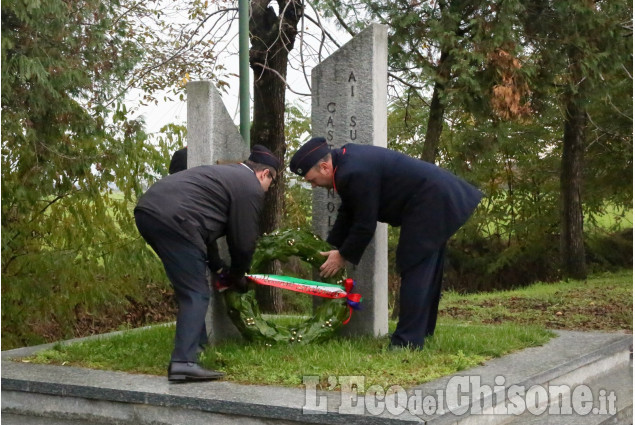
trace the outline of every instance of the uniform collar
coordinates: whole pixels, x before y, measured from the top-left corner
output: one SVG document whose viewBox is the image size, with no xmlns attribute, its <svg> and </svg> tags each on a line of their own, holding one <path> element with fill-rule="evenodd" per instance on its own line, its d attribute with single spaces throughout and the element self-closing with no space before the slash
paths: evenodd
<svg viewBox="0 0 635 425">
<path fill-rule="evenodd" d="M 343 158 L 346 153 L 346 147 L 341 147 L 343 148 L 333 149 L 331 152 L 332 163 L 334 168 L 336 168 L 341 162 L 344 158 Z"/>
<path fill-rule="evenodd" d="M 255 172 L 250 166 L 243 162 L 244 163 L 241 163 L 239 164 L 245 167 L 251 171 L 251 172 L 255 174 Z"/>
<path fill-rule="evenodd" d="M 335 179 L 338 166 L 340 163 L 340 161 L 346 153 L 346 147 L 344 147 L 339 149 L 335 149 L 331 151 L 331 157 L 333 169 L 333 182 L 332 180 L 334 192 L 335 191 L 337 193 L 336 179 Z"/>
</svg>

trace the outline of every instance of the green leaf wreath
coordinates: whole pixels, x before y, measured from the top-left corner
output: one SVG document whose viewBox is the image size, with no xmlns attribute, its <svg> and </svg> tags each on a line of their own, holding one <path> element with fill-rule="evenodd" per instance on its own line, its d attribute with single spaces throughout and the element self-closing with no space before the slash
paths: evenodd
<svg viewBox="0 0 635 425">
<path fill-rule="evenodd" d="M 260 311 L 255 297 L 255 291 L 251 290 L 244 294 L 228 290 L 223 292 L 229 315 L 232 321 L 244 337 L 249 341 L 260 342 L 270 345 L 280 343 L 287 343 L 306 344 L 327 339 L 333 335 L 337 329 L 341 327 L 350 314 L 346 299 L 326 299 L 316 309 L 313 316 L 309 319 L 292 327 L 278 325 L 261 317 Z M 259 240 L 253 259 L 251 271 L 255 273 L 261 273 L 266 265 L 273 260 L 287 261 L 290 257 L 295 256 L 314 267 L 319 267 L 326 259 L 318 253 L 330 250 L 330 245 L 312 233 L 298 229 L 286 229 L 265 235 Z M 337 283 L 343 279 L 343 272 L 338 276 L 327 280 L 327 283 Z"/>
</svg>

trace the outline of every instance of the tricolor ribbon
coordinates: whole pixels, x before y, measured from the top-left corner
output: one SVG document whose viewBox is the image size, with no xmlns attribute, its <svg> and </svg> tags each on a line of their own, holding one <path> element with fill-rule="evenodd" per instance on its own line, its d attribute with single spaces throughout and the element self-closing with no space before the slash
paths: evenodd
<svg viewBox="0 0 635 425">
<path fill-rule="evenodd" d="M 347 278 L 344 282 L 344 286 L 313 281 L 286 276 L 272 275 L 259 275 L 258 274 L 245 276 L 250 280 L 257 284 L 276 287 L 326 298 L 335 299 L 345 298 L 349 307 L 349 316 L 342 324 L 347 324 L 350 320 L 353 310 L 359 310 L 361 307 L 362 298 L 361 294 L 352 292 L 356 283 L 352 278 Z"/>
<path fill-rule="evenodd" d="M 347 303 L 349 307 L 349 315 L 347 319 L 341 323 L 345 325 L 351 320 L 353 310 L 357 310 L 361 309 L 361 304 L 362 298 L 361 294 L 357 293 L 351 293 L 356 283 L 353 279 L 347 278 L 344 282 L 344 286 L 346 293 Z"/>
</svg>

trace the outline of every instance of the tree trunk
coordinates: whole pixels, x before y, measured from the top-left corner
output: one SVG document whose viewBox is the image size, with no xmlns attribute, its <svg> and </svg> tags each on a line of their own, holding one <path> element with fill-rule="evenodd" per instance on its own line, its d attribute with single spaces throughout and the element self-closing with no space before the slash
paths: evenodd
<svg viewBox="0 0 635 425">
<path fill-rule="evenodd" d="M 284 12 L 278 16 L 272 7 L 268 6 L 269 1 L 261 0 L 251 0 L 250 36 L 250 66 L 254 73 L 253 100 L 253 122 L 250 132 L 251 144 L 261 144 L 268 148 L 283 162 L 286 149 L 284 131 L 285 96 L 288 55 L 293 46 L 297 32 L 297 26 L 302 14 L 302 6 L 300 2 L 285 0 L 278 0 L 279 11 Z M 283 178 L 284 166 L 278 176 L 278 184 L 270 188 L 267 194 L 259 228 L 264 234 L 278 229 L 283 209 L 284 191 Z M 257 297 L 261 310 L 276 313 L 280 312 L 283 306 L 280 290 L 271 287 L 259 286 L 257 290 Z M 279 273 L 280 266 L 274 262 L 269 267 L 268 273 Z"/>
<path fill-rule="evenodd" d="M 453 58 L 451 52 L 456 46 L 452 44 L 442 43 L 439 61 L 436 71 L 435 83 L 430 108 L 428 123 L 421 155 L 421 159 L 427 162 L 434 163 L 439 151 L 440 139 L 443 130 L 445 107 L 445 100 L 444 100 L 446 85 L 450 81 Z M 477 7 L 478 2 L 474 3 L 470 2 L 455 1 L 451 2 L 439 2 L 439 9 L 442 16 L 441 20 L 448 22 L 449 25 L 453 26 L 452 30 L 455 36 L 459 38 L 465 36 L 465 29 L 461 27 L 460 23 L 456 21 L 456 16 L 470 16 Z"/>
<path fill-rule="evenodd" d="M 427 162 L 434 163 L 439 149 L 440 139 L 443 127 L 445 105 L 441 98 L 445 89 L 445 85 L 450 75 L 449 52 L 444 49 L 441 53 L 438 69 L 437 81 L 435 82 L 429 115 L 428 123 L 421 156 L 421 159 Z"/>
<path fill-rule="evenodd" d="M 567 102 L 564 130 L 563 150 L 561 164 L 561 236 L 560 241 L 561 263 L 563 276 L 578 279 L 585 279 L 587 275 L 583 234 L 583 220 L 581 195 L 582 177 L 582 167 L 584 151 L 584 136 L 586 124 L 586 111 L 580 104 L 577 96 L 571 96 Z"/>
</svg>

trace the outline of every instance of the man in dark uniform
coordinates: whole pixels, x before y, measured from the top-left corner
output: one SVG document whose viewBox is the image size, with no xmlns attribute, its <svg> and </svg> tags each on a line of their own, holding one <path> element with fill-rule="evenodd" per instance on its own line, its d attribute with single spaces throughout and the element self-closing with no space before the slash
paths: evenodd
<svg viewBox="0 0 635 425">
<path fill-rule="evenodd" d="M 208 255 L 209 246 L 215 246 L 216 239 L 226 236 L 231 262 L 227 271 L 229 284 L 233 289 L 244 291 L 247 285 L 245 275 L 250 265 L 259 231 L 259 218 L 263 205 L 265 193 L 276 178 L 281 163 L 266 147 L 255 145 L 247 162 L 238 164 L 220 165 L 205 165 L 188 169 L 165 177 L 157 182 L 141 197 L 134 211 L 136 223 L 140 233 L 161 259 L 168 277 L 173 285 L 178 305 L 175 341 L 168 372 L 168 380 L 173 381 L 189 381 L 219 379 L 224 373 L 204 369 L 197 364 L 197 352 L 200 344 L 208 339 L 205 333 L 205 317 L 210 297 L 207 275 L 208 267 L 215 271 L 223 266 L 218 255 Z"/>
<path fill-rule="evenodd" d="M 226 266 L 220 257 L 216 240 L 207 242 L 207 247 L 208 263 L 210 271 L 216 275 L 223 270 L 226 269 Z M 187 169 L 187 146 L 178 150 L 176 150 L 172 156 L 169 166 L 169 174 L 174 174 Z M 201 347 L 207 344 L 207 331 L 204 327 L 201 336 Z M 254 148 L 258 150 L 263 146 L 257 145 Z"/>
<path fill-rule="evenodd" d="M 315 187 L 333 188 L 342 200 L 335 223 L 326 240 L 337 249 L 322 254 L 328 257 L 320 268 L 322 277 L 330 277 L 342 268 L 346 261 L 358 264 L 365 249 L 374 235 L 377 221 L 401 227 L 396 259 L 401 278 L 399 323 L 391 338 L 391 348 L 422 348 L 426 337 L 434 333 L 440 297 L 445 245 L 447 241 L 469 218 L 480 201 L 482 194 L 476 188 L 449 172 L 434 165 L 385 148 L 353 144 L 348 144 L 339 149 L 330 150 L 325 138 L 313 138 L 303 145 L 291 159 L 290 169 Z"/>
</svg>

